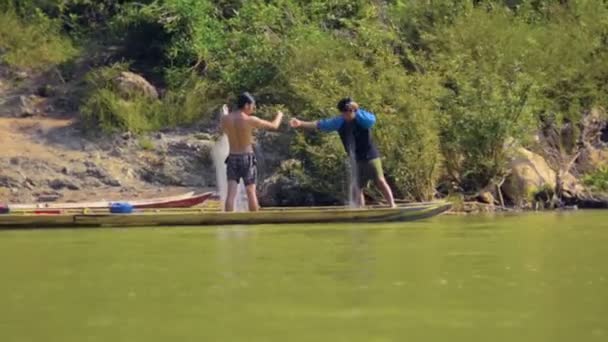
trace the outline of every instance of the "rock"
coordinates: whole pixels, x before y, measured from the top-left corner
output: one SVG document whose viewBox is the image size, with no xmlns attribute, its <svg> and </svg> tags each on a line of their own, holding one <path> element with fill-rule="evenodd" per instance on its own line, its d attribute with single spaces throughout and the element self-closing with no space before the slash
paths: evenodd
<svg viewBox="0 0 608 342">
<path fill-rule="evenodd" d="M 94 178 L 87 178 L 84 182 L 83 184 L 84 188 L 98 188 L 103 186 L 104 184 L 102 183 L 98 180 Z"/>
<path fill-rule="evenodd" d="M 39 114 L 42 112 L 40 108 L 44 101 L 41 97 L 34 95 L 25 96 L 24 94 L 19 97 L 19 116 L 23 117 L 32 116 Z"/>
<path fill-rule="evenodd" d="M 118 158 L 122 156 L 123 156 L 124 150 L 122 148 L 118 147 L 114 147 L 110 153 L 109 154 L 110 156 Z"/>
<path fill-rule="evenodd" d="M 267 173 L 278 169 L 284 166 L 285 156 L 289 155 L 291 151 L 289 151 L 293 137 L 289 134 L 285 134 L 274 132 L 262 131 L 256 137 L 256 151 L 259 151 L 258 156 L 258 164 L 261 171 L 261 177 L 267 177 L 271 175 Z"/>
<path fill-rule="evenodd" d="M 121 136 L 123 140 L 129 140 L 133 138 L 133 134 L 129 131 L 125 132 Z"/>
<path fill-rule="evenodd" d="M 26 178 L 26 180 L 24 182 L 24 187 L 25 187 L 30 190 L 34 190 L 37 184 L 32 179 L 28 178 Z"/>
<path fill-rule="evenodd" d="M 581 122 L 582 127 L 581 131 L 585 132 L 585 136 L 582 137 L 583 143 L 592 145 L 596 146 L 602 142 L 602 135 L 606 127 L 606 113 L 604 109 L 596 107 L 590 110 L 583 118 Z"/>
<path fill-rule="evenodd" d="M 133 170 L 133 169 L 125 167 L 126 168 L 122 168 L 121 170 L 127 179 L 134 179 L 136 178 L 136 174 Z"/>
<path fill-rule="evenodd" d="M 58 200 L 63 197 L 63 195 L 59 193 L 53 192 L 55 193 L 43 193 L 38 195 L 37 197 L 37 201 L 40 202 L 54 202 Z"/>
<path fill-rule="evenodd" d="M 280 174 L 276 174 L 264 180 L 260 188 L 260 196 L 259 194 L 260 203 L 264 206 L 311 206 L 315 205 L 315 199 L 313 194 L 309 191 L 305 191 L 300 183 L 295 179 Z"/>
<path fill-rule="evenodd" d="M 213 136 L 211 134 L 200 132 L 202 133 L 197 133 L 193 136 L 197 139 L 200 140 L 209 141 L 213 140 Z"/>
<path fill-rule="evenodd" d="M 119 92 L 121 92 L 123 96 L 128 97 L 132 96 L 135 94 L 143 95 L 150 98 L 157 99 L 159 96 L 157 89 L 141 76 L 131 72 L 121 72 L 119 76 L 114 80 L 114 83 Z"/>
<path fill-rule="evenodd" d="M 516 152 L 515 157 L 510 161 L 509 166 L 511 172 L 504 183 L 502 188 L 504 195 L 512 201 L 516 205 L 522 207 L 530 204 L 534 200 L 533 196 L 540 191 L 548 188 L 555 189 L 556 181 L 556 173 L 551 169 L 546 161 L 541 156 L 523 148 L 519 148 Z"/>
<path fill-rule="evenodd" d="M 568 174 L 563 175 L 561 180 L 562 184 L 563 194 L 562 194 L 566 199 L 571 200 L 581 198 L 583 197 L 585 192 L 585 188 L 579 181 L 575 176 L 570 173 L 566 173 Z"/>
<path fill-rule="evenodd" d="M 79 107 L 79 103 L 76 97 L 61 96 L 59 97 L 55 97 L 53 103 L 59 108 L 69 111 L 77 110 Z"/>
<path fill-rule="evenodd" d="M 460 211 L 467 214 L 468 214 L 491 213 L 496 212 L 497 208 L 492 204 L 489 205 L 485 203 L 473 202 L 463 202 L 461 205 Z"/>
<path fill-rule="evenodd" d="M 478 197 L 477 198 L 478 201 L 482 203 L 493 205 L 497 202 L 496 201 L 493 194 L 491 192 L 487 191 L 480 193 Z"/>
<path fill-rule="evenodd" d="M 61 170 L 61 173 L 65 175 L 69 174 L 69 169 L 67 167 L 63 167 Z"/>
<path fill-rule="evenodd" d="M 204 146 L 201 150 L 199 154 L 200 159 L 202 166 L 206 167 L 207 168 L 214 168 L 213 151 L 211 146 Z"/>
<path fill-rule="evenodd" d="M 291 159 L 284 161 L 281 164 L 277 172 L 263 181 L 260 187 L 260 193 L 259 198 L 262 206 L 308 206 L 319 205 L 336 204 L 335 198 L 328 198 L 316 193 L 307 185 L 310 181 L 302 171 L 302 167 L 299 161 Z"/>
<path fill-rule="evenodd" d="M 581 153 L 577 160 L 577 170 L 583 173 L 589 173 L 601 168 L 608 166 L 608 149 L 602 148 L 597 148 L 588 144 L 584 149 L 582 149 Z"/>
<path fill-rule="evenodd" d="M 118 180 L 114 178 L 104 169 L 99 167 L 92 162 L 88 161 L 84 163 L 87 168 L 86 173 L 87 176 L 92 177 L 97 179 L 104 184 L 111 186 L 118 187 L 122 185 Z"/>
<path fill-rule="evenodd" d="M 178 141 L 170 144 L 169 143 L 169 148 L 176 151 L 180 152 L 187 151 L 191 151 L 195 149 L 194 145 L 188 142 L 184 141 Z"/>
<path fill-rule="evenodd" d="M 47 84 L 47 85 L 40 86 L 36 91 L 36 95 L 40 96 L 41 97 L 51 97 L 56 95 L 56 89 L 52 86 Z"/>
<path fill-rule="evenodd" d="M 587 196 L 584 196 L 578 199 L 577 202 L 578 207 L 582 209 L 608 209 L 608 195 L 596 195 L 592 196 L 591 195 Z"/>
<path fill-rule="evenodd" d="M 0 175 L 0 187 L 9 188 L 9 189 L 18 188 L 20 187 L 21 183 L 16 179 L 6 175 Z"/>
<path fill-rule="evenodd" d="M 183 186 L 182 180 L 172 175 L 166 173 L 161 170 L 157 169 L 151 169 L 145 168 L 140 171 L 140 175 L 141 179 L 149 183 L 153 183 L 162 185 L 175 186 Z"/>
<path fill-rule="evenodd" d="M 13 72 L 13 78 L 18 81 L 22 81 L 28 78 L 29 76 L 29 74 L 27 72 L 23 71 L 17 71 Z"/>
<path fill-rule="evenodd" d="M 66 188 L 70 190 L 78 190 L 81 188 L 69 180 L 63 179 L 55 179 L 50 181 L 49 182 L 49 187 L 50 187 L 55 190 L 61 190 Z"/>
</svg>

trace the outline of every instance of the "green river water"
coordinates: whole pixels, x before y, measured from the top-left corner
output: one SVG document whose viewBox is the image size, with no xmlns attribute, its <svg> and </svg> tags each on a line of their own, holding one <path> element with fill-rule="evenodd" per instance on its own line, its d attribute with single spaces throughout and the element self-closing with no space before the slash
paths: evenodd
<svg viewBox="0 0 608 342">
<path fill-rule="evenodd" d="M 33 341 L 385 341 L 608 341 L 608 211 L 588 212 L 532 214 L 512 216 L 441 217 L 413 223 L 361 225 L 317 225 L 198 228 L 172 228 L 27 231 L 0 231 L 0 342 Z"/>
</svg>

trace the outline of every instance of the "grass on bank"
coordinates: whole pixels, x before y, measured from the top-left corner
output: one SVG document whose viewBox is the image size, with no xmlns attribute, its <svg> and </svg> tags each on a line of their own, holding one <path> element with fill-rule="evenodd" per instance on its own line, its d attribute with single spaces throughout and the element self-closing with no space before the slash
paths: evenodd
<svg viewBox="0 0 608 342">
<path fill-rule="evenodd" d="M 59 23 L 46 17 L 42 13 L 37 13 L 26 19 L 19 17 L 12 9 L 0 13 L 0 62 L 21 69 L 43 69 L 53 65 L 59 64 L 67 61 L 76 55 L 78 51 L 70 39 L 61 34 Z"/>
<path fill-rule="evenodd" d="M 169 90 L 159 99 L 151 98 L 143 94 L 135 93 L 126 94 L 119 89 L 115 81 L 122 71 L 129 70 L 129 64 L 120 63 L 96 69 L 89 73 L 86 79 L 88 90 L 80 108 L 82 121 L 89 132 L 98 132 L 100 127 L 103 132 L 130 131 L 136 133 L 149 132 L 179 125 L 190 124 L 205 118 L 217 104 L 208 100 L 210 88 L 205 80 L 195 79 L 186 81 L 183 87 L 173 90 Z"/>
<path fill-rule="evenodd" d="M 608 192 L 608 167 L 603 167 L 585 176 L 583 179 L 584 184 L 591 190 L 597 192 L 604 193 Z"/>
</svg>

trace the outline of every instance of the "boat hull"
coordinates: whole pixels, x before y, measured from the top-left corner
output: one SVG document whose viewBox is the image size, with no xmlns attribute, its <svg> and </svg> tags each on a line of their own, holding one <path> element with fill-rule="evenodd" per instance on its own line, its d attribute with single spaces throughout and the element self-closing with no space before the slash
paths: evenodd
<svg viewBox="0 0 608 342">
<path fill-rule="evenodd" d="M 61 227 L 66 228 L 89 227 L 139 227 L 162 226 L 252 225 L 263 224 L 327 223 L 356 223 L 389 222 L 402 222 L 418 220 L 438 215 L 450 209 L 451 205 L 447 203 L 436 203 L 432 204 L 402 206 L 394 209 L 384 208 L 360 209 L 314 209 L 266 210 L 254 213 L 229 213 L 191 210 L 173 211 L 152 211 L 129 214 L 71 214 L 49 215 L 0 215 L 0 229 L 37 228 L 48 228 Z"/>
</svg>

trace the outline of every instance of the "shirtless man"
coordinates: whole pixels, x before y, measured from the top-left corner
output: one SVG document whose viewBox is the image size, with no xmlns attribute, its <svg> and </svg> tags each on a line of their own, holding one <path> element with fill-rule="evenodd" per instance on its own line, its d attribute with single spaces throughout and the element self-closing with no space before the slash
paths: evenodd
<svg viewBox="0 0 608 342">
<path fill-rule="evenodd" d="M 230 149 L 230 153 L 226 161 L 228 185 L 227 195 L 225 205 L 225 211 L 230 212 L 234 211 L 235 199 L 239 182 L 242 179 L 246 187 L 249 211 L 259 211 L 259 206 L 256 191 L 257 164 L 253 149 L 253 129 L 265 129 L 274 130 L 278 129 L 283 117 L 283 112 L 278 112 L 275 118 L 272 122 L 261 119 L 253 115 L 256 109 L 255 100 L 249 93 L 245 92 L 238 97 L 237 104 L 237 110 L 222 116 L 220 124 L 223 132 L 227 135 Z"/>
</svg>

